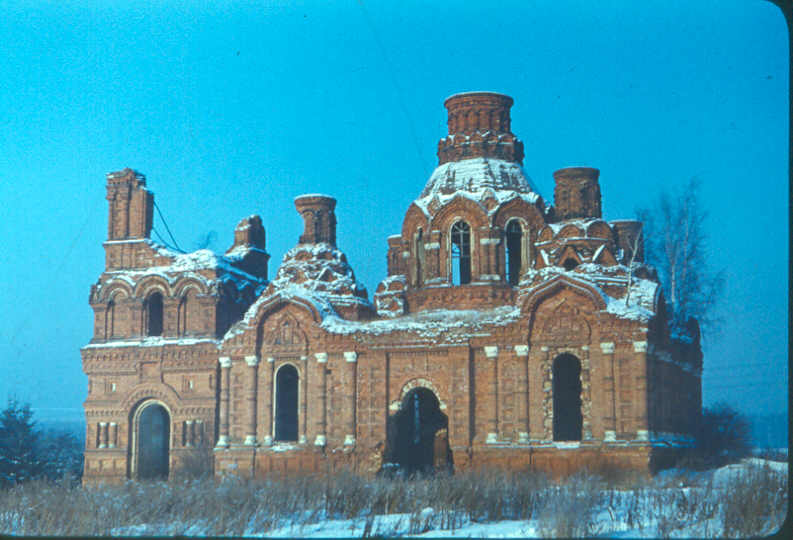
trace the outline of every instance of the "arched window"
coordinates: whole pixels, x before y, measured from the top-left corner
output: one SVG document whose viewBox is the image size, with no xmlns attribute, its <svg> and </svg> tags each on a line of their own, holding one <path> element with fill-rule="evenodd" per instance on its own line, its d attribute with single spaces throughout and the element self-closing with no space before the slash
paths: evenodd
<svg viewBox="0 0 793 540">
<path fill-rule="evenodd" d="M 580 441 L 582 437 L 581 386 L 581 364 L 578 358 L 568 353 L 559 356 L 554 360 L 552 370 L 553 424 L 553 441 Z"/>
<path fill-rule="evenodd" d="M 275 389 L 275 441 L 298 441 L 298 388 L 299 376 L 297 370 L 294 366 L 287 364 L 279 368 L 276 376 Z"/>
<path fill-rule="evenodd" d="M 469 225 L 463 221 L 458 221 L 451 227 L 451 271 L 452 283 L 455 285 L 462 285 L 470 283 L 471 279 L 471 262 L 470 229 Z"/>
<path fill-rule="evenodd" d="M 511 220 L 508 224 L 506 230 L 506 262 L 507 282 L 512 286 L 516 286 L 519 281 L 523 258 L 522 248 L 523 232 L 520 223 L 516 220 Z"/>
<path fill-rule="evenodd" d="M 162 336 L 163 330 L 163 301 L 162 294 L 156 292 L 147 297 L 145 309 L 146 315 L 146 335 L 151 336 Z"/>
<path fill-rule="evenodd" d="M 115 333 L 115 314 L 116 304 L 113 298 L 108 303 L 105 314 L 105 331 L 104 338 L 105 340 L 109 339 L 113 337 Z"/>
<path fill-rule="evenodd" d="M 421 228 L 418 228 L 416 235 L 415 247 L 416 273 L 416 285 L 421 287 L 423 280 L 422 269 L 424 257 L 424 249 L 423 232 Z"/>
</svg>

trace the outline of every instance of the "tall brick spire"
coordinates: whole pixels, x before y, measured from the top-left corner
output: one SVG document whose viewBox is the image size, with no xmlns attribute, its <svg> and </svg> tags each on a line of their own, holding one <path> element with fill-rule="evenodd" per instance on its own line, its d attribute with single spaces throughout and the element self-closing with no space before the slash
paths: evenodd
<svg viewBox="0 0 793 540">
<path fill-rule="evenodd" d="M 444 104 L 448 111 L 448 136 L 440 140 L 438 144 L 439 165 L 453 161 L 458 161 L 478 157 L 485 157 L 505 160 L 522 164 L 523 156 L 523 144 L 510 130 L 510 109 L 514 101 L 511 97 L 501 94 L 488 92 L 468 92 L 454 95 L 446 99 Z"/>
</svg>

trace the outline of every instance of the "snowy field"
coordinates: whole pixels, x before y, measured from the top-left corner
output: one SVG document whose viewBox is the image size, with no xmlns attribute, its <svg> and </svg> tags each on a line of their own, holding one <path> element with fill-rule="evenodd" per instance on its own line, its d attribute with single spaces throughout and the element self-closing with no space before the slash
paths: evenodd
<svg viewBox="0 0 793 540">
<path fill-rule="evenodd" d="M 288 482 L 225 482 L 218 485 L 208 480 L 126 485 L 89 490 L 61 485 L 26 485 L 0 493 L 0 534 L 39 535 L 206 536 L 225 535 L 280 538 L 365 537 L 476 537 L 499 538 L 540 537 L 740 537 L 773 534 L 783 523 L 788 503 L 788 464 L 750 457 L 737 464 L 702 472 L 667 470 L 650 479 L 627 475 L 595 476 L 576 475 L 557 485 L 540 475 L 508 475 L 497 471 L 487 475 L 458 475 L 427 480 L 365 480 L 347 475 L 326 478 L 308 477 Z"/>
</svg>

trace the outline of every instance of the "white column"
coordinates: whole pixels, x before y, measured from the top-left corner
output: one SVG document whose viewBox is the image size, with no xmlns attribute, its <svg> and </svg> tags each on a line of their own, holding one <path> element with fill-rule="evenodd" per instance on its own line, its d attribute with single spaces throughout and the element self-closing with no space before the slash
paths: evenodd
<svg viewBox="0 0 793 540">
<path fill-rule="evenodd" d="M 318 384 L 318 389 L 320 412 L 317 423 L 317 433 L 314 444 L 317 446 L 325 446 L 326 442 L 327 400 L 326 394 L 327 388 L 327 371 L 326 366 L 328 355 L 326 352 L 315 353 L 315 357 L 317 361 L 320 374 L 320 380 Z"/>
<path fill-rule="evenodd" d="M 221 389 L 220 393 L 219 416 L 219 435 L 217 443 L 218 447 L 229 447 L 229 411 L 230 389 L 230 370 L 232 363 L 231 358 L 226 356 L 219 357 L 219 362 L 221 369 L 220 381 Z"/>
<path fill-rule="evenodd" d="M 256 355 L 249 355 L 245 357 L 246 364 L 249 366 L 248 381 L 246 399 L 248 407 L 248 416 L 247 431 L 244 443 L 245 445 L 254 446 L 257 444 L 256 435 L 256 424 L 257 382 L 257 367 L 259 363 L 259 357 Z"/>
<path fill-rule="evenodd" d="M 529 406 L 528 402 L 529 396 L 529 372 L 528 361 L 529 345 L 516 345 L 514 349 L 520 364 L 519 369 L 520 376 L 519 376 L 517 397 L 518 403 L 518 443 L 529 443 Z"/>
<path fill-rule="evenodd" d="M 350 385 L 347 391 L 347 409 L 347 428 L 345 436 L 344 445 L 349 446 L 355 445 L 356 441 L 356 399 L 357 381 L 356 377 L 357 373 L 357 352 L 344 352 L 347 375 L 347 379 Z"/>
<path fill-rule="evenodd" d="M 498 382 L 498 346 L 485 346 L 484 351 L 487 358 L 491 360 L 493 365 L 490 388 L 491 403 L 490 430 L 487 434 L 486 443 L 491 444 L 498 442 L 499 423 L 499 405 Z"/>
</svg>

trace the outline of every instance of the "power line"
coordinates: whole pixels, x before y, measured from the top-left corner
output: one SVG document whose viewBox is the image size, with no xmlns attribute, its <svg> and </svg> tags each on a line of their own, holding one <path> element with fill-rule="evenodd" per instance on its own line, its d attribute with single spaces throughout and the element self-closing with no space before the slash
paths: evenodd
<svg viewBox="0 0 793 540">
<path fill-rule="evenodd" d="M 177 242 L 174 237 L 158 205 L 154 201 L 154 206 L 170 237 L 174 245 L 176 250 L 182 253 L 185 253 L 185 251 L 179 247 Z M 162 238 L 155 229 L 155 232 L 162 241 Z"/>
</svg>

